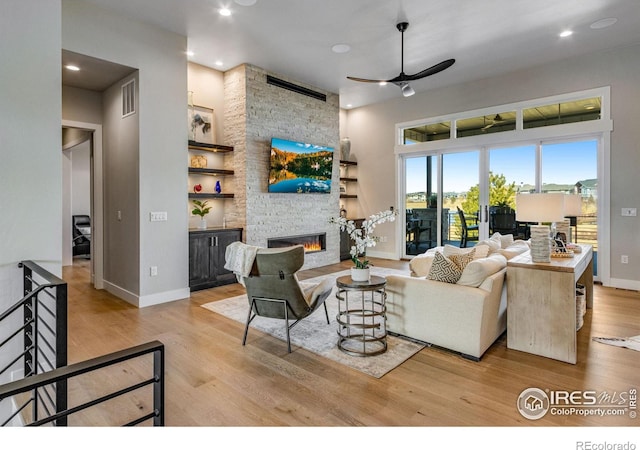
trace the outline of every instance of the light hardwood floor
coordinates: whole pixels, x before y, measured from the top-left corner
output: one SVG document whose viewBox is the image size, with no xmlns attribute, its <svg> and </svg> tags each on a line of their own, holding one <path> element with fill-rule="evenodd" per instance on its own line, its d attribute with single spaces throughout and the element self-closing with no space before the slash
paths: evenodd
<svg viewBox="0 0 640 450">
<path fill-rule="evenodd" d="M 639 426 L 640 420 L 628 416 L 608 417 L 548 414 L 538 421 L 525 420 L 516 409 L 517 398 L 524 389 L 534 386 L 544 390 L 580 391 L 587 390 L 613 395 L 640 386 L 640 352 L 591 342 L 591 336 L 630 336 L 640 334 L 640 293 L 595 286 L 594 309 L 588 310 L 584 326 L 578 334 L 578 363 L 574 365 L 507 349 L 505 336 L 501 337 L 477 363 L 441 349 L 427 347 L 379 380 L 298 348 L 288 355 L 285 343 L 257 331 L 250 333 L 246 347 L 241 345 L 244 325 L 211 312 L 199 305 L 244 293 L 244 288 L 236 284 L 192 293 L 192 298 L 140 309 L 90 286 L 86 261 L 64 268 L 63 275 L 69 286 L 69 363 L 76 362 L 156 339 L 166 345 L 166 425 L 172 426 L 553 426 Z M 88 388 L 99 388 L 116 383 L 112 375 L 102 377 L 94 375 L 69 391 L 80 399 Z M 119 407 L 69 423 L 81 425 L 104 425 L 115 416 L 119 419 L 125 415 Z M 351 262 L 347 262 L 302 272 L 301 280 L 349 268 Z M 149 409 L 149 398 L 141 393 L 126 401 L 139 411 Z M 406 270 L 407 262 L 374 260 L 375 265 Z M 144 370 L 132 365 L 119 371 L 120 375 Z"/>
</svg>

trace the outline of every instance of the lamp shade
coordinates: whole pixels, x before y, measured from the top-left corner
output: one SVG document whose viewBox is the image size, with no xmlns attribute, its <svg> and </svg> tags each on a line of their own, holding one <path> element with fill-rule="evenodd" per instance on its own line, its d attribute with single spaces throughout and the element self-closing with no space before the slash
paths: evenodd
<svg viewBox="0 0 640 450">
<path fill-rule="evenodd" d="M 565 194 L 561 193 L 533 193 L 529 194 L 516 194 L 516 220 L 524 222 L 558 222 L 564 220 L 565 214 Z"/>
<path fill-rule="evenodd" d="M 581 215 L 582 211 L 582 200 L 581 196 L 577 195 L 566 195 L 565 200 L 565 217 L 576 217 Z"/>
</svg>

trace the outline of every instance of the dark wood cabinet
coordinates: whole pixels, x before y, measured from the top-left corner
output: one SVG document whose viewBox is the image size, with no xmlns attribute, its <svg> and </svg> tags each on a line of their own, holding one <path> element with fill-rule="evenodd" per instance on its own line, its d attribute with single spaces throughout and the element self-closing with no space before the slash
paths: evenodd
<svg viewBox="0 0 640 450">
<path fill-rule="evenodd" d="M 231 229 L 220 229 L 190 230 L 189 235 L 189 283 L 191 291 L 209 288 L 237 282 L 235 275 L 224 268 L 225 262 L 225 254 L 227 246 L 233 242 L 242 241 L 242 228 L 233 228 Z"/>
</svg>

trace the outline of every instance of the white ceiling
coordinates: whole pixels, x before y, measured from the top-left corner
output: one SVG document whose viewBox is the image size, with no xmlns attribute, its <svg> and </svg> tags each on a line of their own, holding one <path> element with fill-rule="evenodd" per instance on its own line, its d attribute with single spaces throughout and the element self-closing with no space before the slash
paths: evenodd
<svg viewBox="0 0 640 450">
<path fill-rule="evenodd" d="M 400 73 L 400 54 L 401 36 L 395 24 L 406 20 L 411 24 L 405 34 L 404 70 L 411 75 L 450 57 L 457 60 L 452 67 L 438 74 L 410 83 L 417 92 L 487 77 L 540 64 L 561 61 L 572 56 L 640 42 L 640 0 L 301 0 L 259 0 L 252 6 L 241 6 L 248 0 L 85 0 L 130 17 L 187 36 L 189 49 L 195 53 L 191 61 L 223 71 L 244 63 L 250 63 L 272 72 L 340 95 L 340 107 L 356 107 L 402 96 L 395 85 L 380 86 L 347 80 L 347 76 L 380 79 L 392 78 Z M 617 23 L 607 28 L 593 29 L 590 24 L 604 18 L 618 18 Z M 350 52 L 338 54 L 331 51 L 333 44 L 349 44 Z M 227 6 L 233 14 L 225 18 L 218 13 L 220 6 Z M 575 32 L 569 38 L 560 38 L 558 34 L 567 28 Z"/>
</svg>

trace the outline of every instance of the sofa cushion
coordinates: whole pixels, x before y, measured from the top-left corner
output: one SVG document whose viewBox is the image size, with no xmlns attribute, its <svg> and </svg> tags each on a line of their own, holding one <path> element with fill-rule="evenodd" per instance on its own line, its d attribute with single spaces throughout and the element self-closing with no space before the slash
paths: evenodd
<svg viewBox="0 0 640 450">
<path fill-rule="evenodd" d="M 514 240 L 513 234 L 501 235 L 498 231 L 491 236 L 491 239 L 499 240 L 500 242 L 500 248 L 506 248 L 512 244 L 513 244 Z"/>
<path fill-rule="evenodd" d="M 410 270 L 411 272 L 411 276 L 416 277 L 426 277 L 430 271 L 434 258 L 435 253 L 427 253 L 416 255 L 409 263 Z"/>
<path fill-rule="evenodd" d="M 495 253 L 485 258 L 477 259 L 470 262 L 464 269 L 457 283 L 465 286 L 476 287 L 480 286 L 485 279 L 490 276 L 506 267 L 507 259 L 502 255 L 498 253 Z"/>
<path fill-rule="evenodd" d="M 433 261 L 426 279 L 449 283 L 456 283 L 460 278 L 464 269 L 473 259 L 473 253 L 470 253 L 462 255 L 453 255 L 448 258 L 438 251 L 434 255 Z"/>
<path fill-rule="evenodd" d="M 442 252 L 444 256 L 449 257 L 452 255 L 458 255 L 465 254 L 473 252 L 475 259 L 487 257 L 490 249 L 487 245 L 477 245 L 473 247 L 469 248 L 461 248 L 447 244 L 445 244 Z"/>
<path fill-rule="evenodd" d="M 526 241 L 520 240 L 515 240 L 512 244 L 505 248 L 501 248 L 498 252 L 502 255 L 508 260 L 525 252 L 529 250 L 529 246 Z"/>
</svg>

